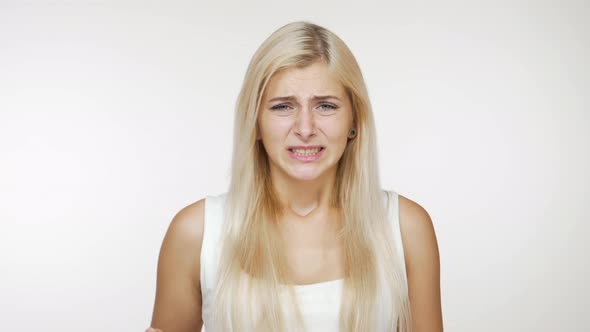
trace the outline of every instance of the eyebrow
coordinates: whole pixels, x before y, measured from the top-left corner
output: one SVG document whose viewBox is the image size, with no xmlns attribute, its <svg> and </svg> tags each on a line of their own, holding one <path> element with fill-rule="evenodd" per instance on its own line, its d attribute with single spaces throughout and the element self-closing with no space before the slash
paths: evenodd
<svg viewBox="0 0 590 332">
<path fill-rule="evenodd" d="M 291 95 L 292 96 L 285 96 L 275 97 L 269 100 L 268 102 L 279 101 L 292 101 L 296 100 L 296 97 Z M 332 95 L 327 95 L 325 96 L 314 96 L 313 95 L 312 100 L 321 100 L 332 99 L 341 100 L 337 97 Z"/>
</svg>

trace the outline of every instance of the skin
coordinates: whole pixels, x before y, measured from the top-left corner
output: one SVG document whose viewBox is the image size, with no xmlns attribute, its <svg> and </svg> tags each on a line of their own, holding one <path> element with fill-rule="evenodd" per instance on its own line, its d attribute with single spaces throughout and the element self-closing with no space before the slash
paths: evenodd
<svg viewBox="0 0 590 332">
<path fill-rule="evenodd" d="M 340 213 L 331 207 L 329 203 L 336 178 L 337 165 L 349 140 L 348 135 L 353 125 L 353 120 L 351 103 L 343 86 L 333 77 L 324 63 L 318 62 L 304 68 L 289 68 L 276 73 L 271 80 L 263 96 L 258 118 L 259 138 L 263 144 L 270 161 L 271 178 L 282 204 L 289 207 L 279 222 L 283 237 L 283 242 L 293 284 L 309 284 L 342 278 L 344 274 L 342 261 L 343 249 L 336 236 Z M 298 161 L 289 156 L 288 147 L 316 145 L 325 147 L 319 160 L 309 163 Z M 276 99 L 286 97 L 290 99 Z"/>
<path fill-rule="evenodd" d="M 272 178 L 281 202 L 290 208 L 280 222 L 293 284 L 307 284 L 343 278 L 342 245 L 335 236 L 341 214 L 328 205 L 336 178 L 336 166 L 347 144 L 349 130 L 354 126 L 351 105 L 343 87 L 330 73 L 324 63 L 318 62 L 304 68 L 290 68 L 276 73 L 270 81 L 262 101 L 257 124 L 259 137 L 269 157 Z M 201 330 L 200 253 L 203 236 L 204 199 L 183 208 L 173 219 L 163 241 L 159 257 L 156 296 L 151 326 L 160 328 L 147 331 L 192 332 Z M 400 225 L 405 256 L 412 320 L 414 332 L 443 331 L 440 289 L 440 270 L 438 246 L 431 218 L 423 207 L 400 194 Z M 304 163 L 290 158 L 286 147 L 293 145 L 322 145 L 326 148 L 322 157 L 313 163 Z M 278 97 L 289 97 L 289 99 L 273 100 Z M 319 96 L 333 96 L 330 98 L 316 98 Z"/>
<path fill-rule="evenodd" d="M 282 203 L 290 207 L 294 211 L 303 211 L 315 209 L 328 210 L 328 203 L 335 181 L 337 164 L 347 144 L 349 131 L 353 126 L 351 103 L 342 85 L 333 77 L 324 63 L 318 62 L 304 68 L 289 68 L 276 73 L 271 80 L 263 96 L 258 118 L 259 137 L 270 159 L 271 177 Z M 325 147 L 322 157 L 315 162 L 307 163 L 292 159 L 288 154 L 287 146 L 321 145 Z M 274 98 L 292 97 L 292 100 L 274 100 Z"/>
</svg>

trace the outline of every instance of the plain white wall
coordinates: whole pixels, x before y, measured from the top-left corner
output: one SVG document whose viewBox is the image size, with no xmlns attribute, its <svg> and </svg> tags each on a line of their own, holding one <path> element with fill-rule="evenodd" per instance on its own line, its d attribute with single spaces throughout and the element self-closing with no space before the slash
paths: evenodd
<svg viewBox="0 0 590 332">
<path fill-rule="evenodd" d="M 590 136 L 590 10 L 588 1 L 436 1 L 371 3 L 254 1 L 249 3 L 170 1 L 0 1 L 0 327 L 12 331 L 142 331 L 149 325 L 154 301 L 157 257 L 164 234 L 174 213 L 205 195 L 227 190 L 234 105 L 250 56 L 273 30 L 293 20 L 307 19 L 333 30 L 350 46 L 364 72 L 377 120 L 380 166 L 383 185 L 421 203 L 431 214 L 439 239 L 444 320 L 446 331 L 580 331 L 590 324 L 589 256 Z"/>
</svg>

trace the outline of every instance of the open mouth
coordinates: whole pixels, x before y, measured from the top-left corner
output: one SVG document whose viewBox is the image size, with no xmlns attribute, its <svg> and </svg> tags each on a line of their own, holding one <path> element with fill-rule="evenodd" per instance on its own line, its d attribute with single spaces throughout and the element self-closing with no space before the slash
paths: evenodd
<svg viewBox="0 0 590 332">
<path fill-rule="evenodd" d="M 314 148 L 289 148 L 288 150 L 296 155 L 301 156 L 311 156 L 315 155 L 319 153 L 325 149 L 324 147 L 318 147 Z"/>
</svg>

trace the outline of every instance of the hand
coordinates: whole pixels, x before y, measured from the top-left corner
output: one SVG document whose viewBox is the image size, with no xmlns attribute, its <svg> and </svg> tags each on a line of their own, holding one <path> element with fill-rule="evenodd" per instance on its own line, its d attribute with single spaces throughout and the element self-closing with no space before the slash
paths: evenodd
<svg viewBox="0 0 590 332">
<path fill-rule="evenodd" d="M 151 327 L 150 327 L 144 332 L 163 332 L 162 330 L 153 328 Z"/>
</svg>

